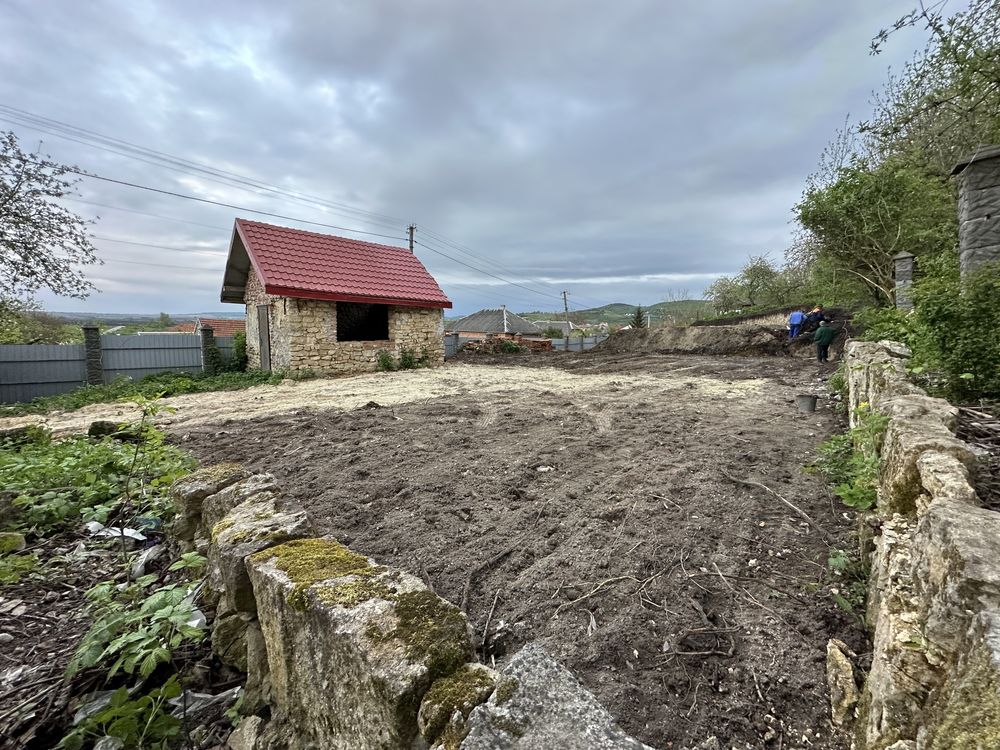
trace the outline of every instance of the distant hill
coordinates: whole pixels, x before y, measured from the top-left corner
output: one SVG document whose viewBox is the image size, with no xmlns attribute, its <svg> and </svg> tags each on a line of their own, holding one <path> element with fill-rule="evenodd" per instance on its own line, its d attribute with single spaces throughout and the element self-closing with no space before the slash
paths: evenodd
<svg viewBox="0 0 1000 750">
<path fill-rule="evenodd" d="M 712 317 L 714 313 L 711 303 L 704 300 L 680 300 L 659 302 L 642 308 L 651 315 L 653 324 L 664 321 L 682 323 L 687 323 L 701 318 Z M 634 314 L 636 306 L 624 303 L 613 303 L 600 307 L 571 311 L 570 316 L 571 320 L 592 323 L 606 323 L 616 325 L 626 325 Z M 518 314 L 530 320 L 563 320 L 564 311 L 531 311 Z"/>
</svg>

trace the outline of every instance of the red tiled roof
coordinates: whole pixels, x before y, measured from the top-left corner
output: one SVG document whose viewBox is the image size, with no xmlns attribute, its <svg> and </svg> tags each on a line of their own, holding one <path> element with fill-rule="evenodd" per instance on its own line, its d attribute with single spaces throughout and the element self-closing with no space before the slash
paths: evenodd
<svg viewBox="0 0 1000 750">
<path fill-rule="evenodd" d="M 427 307 L 451 308 L 452 304 L 417 257 L 407 249 L 245 220 L 236 219 L 236 231 L 269 295 Z"/>
<path fill-rule="evenodd" d="M 246 333 L 246 327 L 245 319 L 227 319 L 199 318 L 197 322 L 197 330 L 209 327 L 213 329 L 213 335 L 216 337 L 222 337 L 233 336 L 239 333 Z"/>
<path fill-rule="evenodd" d="M 196 323 L 179 323 L 164 329 L 168 332 L 189 333 L 194 333 L 196 328 Z"/>
</svg>

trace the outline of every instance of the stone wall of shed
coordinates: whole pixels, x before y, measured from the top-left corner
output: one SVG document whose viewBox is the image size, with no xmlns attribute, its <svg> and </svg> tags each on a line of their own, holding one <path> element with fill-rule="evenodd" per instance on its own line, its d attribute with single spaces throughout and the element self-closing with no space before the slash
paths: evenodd
<svg viewBox="0 0 1000 750">
<path fill-rule="evenodd" d="M 906 379 L 907 348 L 891 342 L 850 342 L 847 348 L 847 374 L 852 408 L 864 404 L 889 418 L 881 453 L 882 462 L 876 509 L 878 531 L 871 559 L 867 621 L 873 636 L 872 661 L 859 706 L 856 736 L 858 750 L 951 750 L 1000 747 L 1000 513 L 979 507 L 979 500 L 969 478 L 977 457 L 971 447 L 953 435 L 958 411 L 945 400 L 932 398 Z"/>
<path fill-rule="evenodd" d="M 381 341 L 337 342 L 337 302 L 281 297 L 266 294 L 255 272 L 251 269 L 246 288 L 247 342 L 248 365 L 252 368 L 260 367 L 260 354 L 257 305 L 269 305 L 270 348 L 272 369 L 310 369 L 322 374 L 344 375 L 376 371 L 378 351 L 388 351 L 397 362 L 403 349 L 411 351 L 418 357 L 425 357 L 430 365 L 444 362 L 443 311 L 439 308 L 425 308 L 389 305 L 388 324 L 389 339 Z"/>
</svg>

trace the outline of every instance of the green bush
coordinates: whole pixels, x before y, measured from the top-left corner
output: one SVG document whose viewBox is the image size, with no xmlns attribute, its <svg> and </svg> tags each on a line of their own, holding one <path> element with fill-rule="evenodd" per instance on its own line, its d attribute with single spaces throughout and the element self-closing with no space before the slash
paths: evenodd
<svg viewBox="0 0 1000 750">
<path fill-rule="evenodd" d="M 940 257 L 921 260 L 921 270 L 924 276 L 914 287 L 918 329 L 914 347 L 916 364 L 941 371 L 944 376 L 946 394 L 958 400 L 1000 396 L 1000 263 L 988 264 L 967 275 L 964 280 L 960 278 L 957 259 L 952 253 Z"/>
<path fill-rule="evenodd" d="M 246 371 L 248 362 L 246 347 L 246 334 L 241 332 L 235 334 L 234 339 L 233 351 L 232 355 L 227 363 L 227 369 L 233 372 L 242 372 Z"/>
<path fill-rule="evenodd" d="M 379 350 L 376 355 L 376 365 L 378 370 L 388 372 L 394 371 L 396 368 L 396 363 L 391 353 L 385 350 Z"/>
<path fill-rule="evenodd" d="M 890 340 L 912 345 L 916 323 L 915 315 L 909 311 L 904 311 L 894 307 L 886 307 L 880 308 L 870 307 L 858 311 L 853 318 L 853 323 L 861 329 L 860 339 L 871 341 Z"/>
<path fill-rule="evenodd" d="M 416 369 L 419 365 L 419 361 L 416 353 L 412 350 L 404 348 L 400 350 L 399 369 L 404 370 Z"/>
<path fill-rule="evenodd" d="M 145 439 L 137 457 L 137 445 L 108 438 L 96 440 L 80 436 L 57 440 L 42 440 L 0 450 L 0 486 L 15 494 L 14 505 L 20 509 L 17 520 L 19 526 L 40 531 L 51 531 L 73 526 L 84 520 L 96 520 L 103 523 L 118 505 L 132 471 L 131 485 L 135 491 L 133 501 L 137 512 L 160 516 L 169 515 L 167 491 L 172 482 L 189 472 L 193 462 L 187 454 L 162 442 L 162 433 L 148 427 L 144 431 Z"/>
<path fill-rule="evenodd" d="M 861 404 L 856 411 L 856 426 L 846 433 L 833 436 L 819 447 L 819 456 L 812 467 L 821 472 L 835 486 L 834 492 L 848 506 L 858 510 L 867 510 L 875 506 L 881 464 L 880 453 L 882 441 L 888 420 L 885 416 L 873 412 L 867 404 Z"/>
<path fill-rule="evenodd" d="M 498 349 L 500 353 L 509 354 L 517 354 L 527 351 L 527 347 L 521 345 L 514 341 L 508 339 L 504 339 L 499 342 Z"/>
</svg>

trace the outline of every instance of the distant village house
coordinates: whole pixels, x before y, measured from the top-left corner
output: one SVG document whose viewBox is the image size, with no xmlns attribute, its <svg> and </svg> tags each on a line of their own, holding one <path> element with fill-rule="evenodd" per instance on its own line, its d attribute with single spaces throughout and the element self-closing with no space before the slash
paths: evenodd
<svg viewBox="0 0 1000 750">
<path fill-rule="evenodd" d="M 514 313 L 508 311 L 505 307 L 490 309 L 484 309 L 456 321 L 452 321 L 446 325 L 446 330 L 450 333 L 456 333 L 463 337 L 476 338 L 484 338 L 497 335 L 541 336 L 543 332 L 541 328 Z"/>
<path fill-rule="evenodd" d="M 407 249 L 245 220 L 237 218 L 231 241 L 220 301 L 245 305 L 248 366 L 266 370 L 283 368 L 308 369 L 327 374 L 348 374 L 376 370 L 379 351 L 386 351 L 397 360 L 404 349 L 432 363 L 444 362 L 443 309 L 453 306 L 418 258 Z"/>
</svg>

